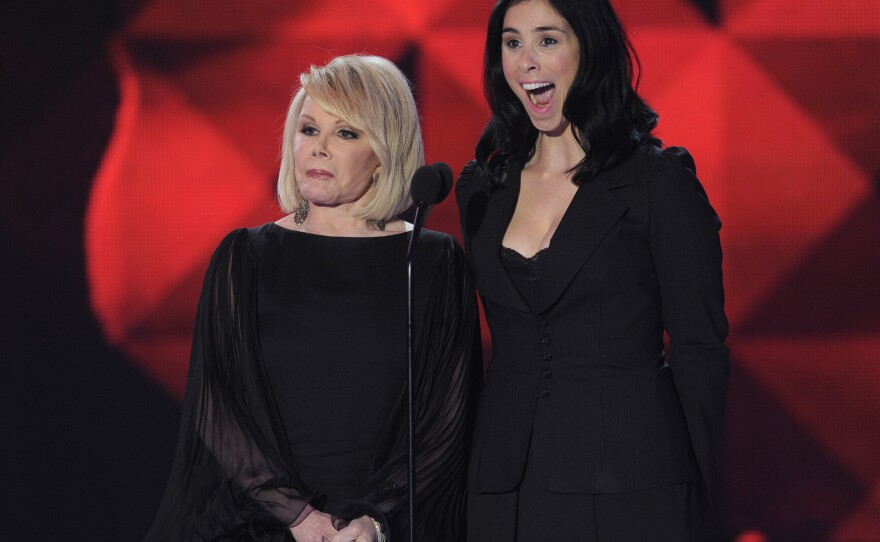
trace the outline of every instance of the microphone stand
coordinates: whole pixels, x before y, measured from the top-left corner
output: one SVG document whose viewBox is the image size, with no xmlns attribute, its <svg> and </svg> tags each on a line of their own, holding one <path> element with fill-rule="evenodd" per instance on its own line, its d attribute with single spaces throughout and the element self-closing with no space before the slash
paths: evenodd
<svg viewBox="0 0 880 542">
<path fill-rule="evenodd" d="M 407 253 L 407 298 L 408 302 L 407 319 L 407 385 L 408 453 L 407 476 L 409 512 L 409 542 L 415 542 L 414 532 L 415 518 L 415 458 L 414 439 L 415 427 L 413 385 L 413 379 L 414 371 L 413 367 L 414 339 L 413 325 L 414 301 L 413 275 L 412 271 L 416 256 L 418 242 L 425 218 L 428 205 L 424 202 L 417 202 L 414 220 Z"/>
</svg>

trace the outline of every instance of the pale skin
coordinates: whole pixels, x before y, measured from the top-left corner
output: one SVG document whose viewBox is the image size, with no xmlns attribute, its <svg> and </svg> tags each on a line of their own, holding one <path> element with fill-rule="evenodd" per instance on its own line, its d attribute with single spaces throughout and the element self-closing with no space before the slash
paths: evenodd
<svg viewBox="0 0 880 542">
<path fill-rule="evenodd" d="M 503 245 L 529 257 L 548 247 L 555 232 L 577 190 L 569 170 L 584 158 L 585 153 L 575 138 L 571 125 L 562 112 L 566 95 L 577 73 L 579 58 L 579 43 L 571 27 L 546 0 L 528 0 L 510 7 L 505 15 L 501 44 L 503 70 L 509 86 L 521 101 L 533 124 L 539 131 L 534 154 L 522 170 L 520 191 L 515 211 L 504 237 Z M 544 91 L 537 104 L 528 90 L 540 83 L 550 88 Z"/>
<path fill-rule="evenodd" d="M 329 515 L 316 510 L 311 512 L 300 524 L 289 529 L 297 542 L 326 542 L 331 540 L 339 533 L 332 525 L 332 519 Z"/>
<path fill-rule="evenodd" d="M 366 515 L 351 521 L 347 527 L 338 531 L 331 525 L 332 517 L 319 511 L 313 511 L 296 527 L 289 529 L 297 542 L 376 542 L 377 538 L 375 527 L 371 520 Z"/>
<path fill-rule="evenodd" d="M 349 123 L 325 111 L 309 97 L 306 96 L 297 122 L 297 131 L 293 143 L 295 169 L 294 173 L 299 191 L 311 203 L 308 218 L 302 225 L 296 225 L 291 214 L 277 221 L 278 225 L 290 229 L 321 235 L 355 237 L 388 235 L 406 231 L 405 223 L 400 220 L 388 222 L 383 232 L 360 217 L 357 212 L 369 201 L 373 173 L 381 172 L 381 164 L 370 146 L 367 136 Z"/>
<path fill-rule="evenodd" d="M 406 231 L 406 224 L 400 220 L 388 222 L 383 232 L 356 214 L 370 198 L 373 174 L 381 170 L 381 166 L 364 133 L 345 121 L 328 113 L 308 97 L 304 101 L 297 123 L 297 132 L 294 138 L 295 179 L 301 194 L 311 202 L 307 220 L 301 225 L 296 224 L 291 214 L 275 222 L 283 227 L 308 233 L 329 236 L 359 237 L 389 235 Z M 338 531 L 332 526 L 332 516 L 316 510 L 311 512 L 302 522 L 289 529 L 297 542 L 376 542 L 377 536 L 373 522 L 366 516 L 352 520 L 347 527 Z"/>
</svg>

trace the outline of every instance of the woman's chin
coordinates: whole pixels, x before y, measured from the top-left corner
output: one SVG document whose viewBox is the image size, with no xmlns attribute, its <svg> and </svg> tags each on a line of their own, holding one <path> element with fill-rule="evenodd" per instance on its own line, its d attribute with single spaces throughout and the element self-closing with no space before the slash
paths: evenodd
<svg viewBox="0 0 880 542">
<path fill-rule="evenodd" d="M 539 131 L 548 136 L 555 136 L 563 134 L 569 126 L 571 124 L 560 115 L 553 115 L 552 117 L 544 118 L 530 116 L 533 126 Z"/>
<path fill-rule="evenodd" d="M 561 113 L 554 106 L 555 104 L 551 102 L 545 106 L 540 106 L 530 103 L 525 103 L 524 106 L 531 122 L 536 129 L 548 135 L 556 135 L 563 132 L 567 127 L 569 123 L 563 117 Z"/>
</svg>

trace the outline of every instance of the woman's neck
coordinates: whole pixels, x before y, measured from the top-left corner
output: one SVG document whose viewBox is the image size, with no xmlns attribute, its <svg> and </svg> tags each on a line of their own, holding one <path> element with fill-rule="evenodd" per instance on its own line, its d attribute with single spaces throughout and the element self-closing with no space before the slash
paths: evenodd
<svg viewBox="0 0 880 542">
<path fill-rule="evenodd" d="M 535 146 L 535 151 L 527 164 L 528 168 L 544 173 L 555 175 L 568 172 L 585 157 L 585 152 L 575 137 L 570 125 L 566 129 L 555 135 L 543 132 L 539 133 Z"/>
<path fill-rule="evenodd" d="M 405 231 L 405 226 L 402 220 L 395 220 L 384 225 L 384 230 L 374 221 L 367 221 L 357 212 L 361 209 L 350 206 L 325 206 L 310 204 L 308 215 L 305 221 L 301 225 L 296 225 L 292 214 L 281 219 L 277 222 L 280 226 L 306 233 L 328 236 L 349 237 L 369 237 L 386 235 Z"/>
</svg>

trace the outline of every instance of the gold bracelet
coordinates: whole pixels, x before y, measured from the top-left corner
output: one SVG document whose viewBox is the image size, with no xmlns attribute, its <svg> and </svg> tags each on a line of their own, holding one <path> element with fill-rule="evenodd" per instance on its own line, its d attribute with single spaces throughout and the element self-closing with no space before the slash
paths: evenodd
<svg viewBox="0 0 880 542">
<path fill-rule="evenodd" d="M 369 516 L 367 516 L 373 524 L 376 531 L 377 537 L 377 542 L 387 542 L 387 538 L 383 532 L 381 524 L 375 519 Z"/>
</svg>

